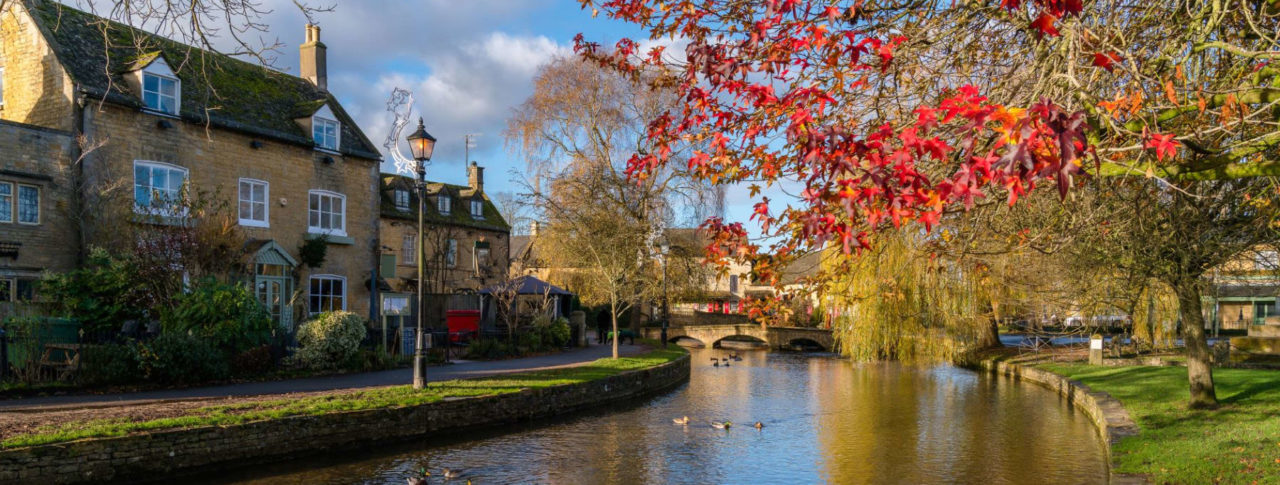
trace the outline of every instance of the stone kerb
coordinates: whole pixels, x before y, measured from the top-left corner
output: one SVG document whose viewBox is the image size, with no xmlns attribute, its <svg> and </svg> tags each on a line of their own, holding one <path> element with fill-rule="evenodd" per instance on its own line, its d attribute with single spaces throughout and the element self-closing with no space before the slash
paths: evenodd
<svg viewBox="0 0 1280 485">
<path fill-rule="evenodd" d="M 358 448 L 441 433 L 452 433 L 468 429 L 543 418 L 626 400 L 669 389 L 689 379 L 691 359 L 687 356 L 652 368 L 632 371 L 593 381 L 499 395 L 448 400 L 418 406 L 342 412 L 313 416 L 299 416 L 227 426 L 216 426 L 164 431 L 113 438 L 92 439 L 0 451 L 0 484 L 19 483 L 59 484 L 157 480 L 204 471 L 284 460 L 312 454 Z"/>
<path fill-rule="evenodd" d="M 1043 369 L 1006 362 L 987 359 L 979 362 L 977 366 L 990 373 L 1008 376 L 1034 383 L 1054 391 L 1082 410 L 1096 426 L 1108 457 L 1111 457 L 1112 446 L 1119 442 L 1122 438 L 1138 434 L 1139 428 L 1119 401 L 1105 392 L 1093 390 L 1082 383 Z M 1118 474 L 1114 470 L 1114 463 L 1110 463 L 1111 473 L 1110 484 L 1144 484 L 1149 483 L 1143 476 Z"/>
</svg>

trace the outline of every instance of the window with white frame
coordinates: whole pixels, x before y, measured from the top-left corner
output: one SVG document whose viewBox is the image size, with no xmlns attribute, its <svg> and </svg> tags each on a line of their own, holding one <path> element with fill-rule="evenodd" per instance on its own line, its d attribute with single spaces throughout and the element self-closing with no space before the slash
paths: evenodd
<svg viewBox="0 0 1280 485">
<path fill-rule="evenodd" d="M 739 275 L 729 275 L 729 292 L 737 294 L 739 285 Z"/>
<path fill-rule="evenodd" d="M 470 201 L 471 209 L 471 214 L 474 219 L 483 219 L 483 202 L 478 199 L 474 199 Z"/>
<path fill-rule="evenodd" d="M 187 179 L 188 173 L 187 169 L 174 165 L 157 162 L 136 160 L 134 166 L 135 212 L 146 214 L 161 215 L 185 215 L 185 211 L 181 206 L 181 190 Z"/>
<path fill-rule="evenodd" d="M 174 115 L 179 113 L 179 88 L 180 82 L 177 78 L 149 72 L 144 72 L 142 76 L 143 80 L 143 101 L 147 108 L 159 112 Z"/>
<path fill-rule="evenodd" d="M 1280 253 L 1273 250 L 1264 250 L 1256 252 L 1254 260 L 1256 270 L 1274 270 L 1280 267 Z"/>
<path fill-rule="evenodd" d="M 410 210 L 410 195 L 407 190 L 395 189 L 393 193 L 395 208 L 400 211 L 406 211 Z"/>
<path fill-rule="evenodd" d="M 310 277 L 309 284 L 309 313 L 313 315 L 325 312 L 345 310 L 346 294 L 346 278 L 334 275 L 315 275 Z"/>
<path fill-rule="evenodd" d="M 445 215 L 450 214 L 451 210 L 451 199 L 446 193 L 442 192 L 441 194 L 437 196 L 437 207 L 440 214 Z"/>
<path fill-rule="evenodd" d="M 268 213 L 269 183 L 261 180 L 242 178 L 239 181 L 239 195 L 238 200 L 239 222 L 241 226 L 269 227 Z"/>
<path fill-rule="evenodd" d="M 334 192 L 313 190 L 309 192 L 309 208 L 308 231 L 312 233 L 325 234 L 339 236 L 346 236 L 345 227 L 345 196 Z"/>
<path fill-rule="evenodd" d="M 339 146 L 339 125 L 337 121 L 316 117 L 313 121 L 313 139 L 318 147 L 330 150 L 337 150 Z"/>
<path fill-rule="evenodd" d="M 473 271 L 477 274 L 481 273 L 482 268 L 487 267 L 490 253 L 490 249 L 487 247 L 479 247 L 475 249 L 473 260 Z"/>
<path fill-rule="evenodd" d="M 457 243 L 456 239 L 448 239 L 447 243 L 446 260 L 446 267 L 452 268 L 456 266 L 457 260 Z"/>
<path fill-rule="evenodd" d="M 417 255 L 416 234 L 407 234 L 403 236 L 402 249 L 402 259 L 403 264 L 408 265 L 416 264 L 417 260 Z"/>
<path fill-rule="evenodd" d="M 17 219 L 18 223 L 35 225 L 40 223 L 40 192 L 38 187 L 29 185 L 17 185 Z"/>
<path fill-rule="evenodd" d="M 13 213 L 14 197 L 14 184 L 7 182 L 0 182 L 0 223 L 12 223 L 14 217 Z"/>
</svg>

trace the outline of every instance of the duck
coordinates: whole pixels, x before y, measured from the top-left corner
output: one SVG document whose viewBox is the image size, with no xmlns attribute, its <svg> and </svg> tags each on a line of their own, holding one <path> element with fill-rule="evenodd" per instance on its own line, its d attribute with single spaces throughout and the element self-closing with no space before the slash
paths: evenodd
<svg viewBox="0 0 1280 485">
<path fill-rule="evenodd" d="M 673 421 L 676 424 L 683 425 L 687 425 L 690 421 L 688 416 L 684 416 L 681 418 L 674 418 Z"/>
<path fill-rule="evenodd" d="M 712 422 L 711 425 L 713 428 L 720 429 L 729 429 L 733 424 L 729 421 L 722 422 Z"/>
<path fill-rule="evenodd" d="M 718 361 L 714 361 L 713 363 L 713 367 L 718 367 L 720 366 L 720 362 Z M 727 366 L 727 361 L 726 364 Z"/>
<path fill-rule="evenodd" d="M 762 422 L 758 421 L 754 424 L 754 427 L 758 430 L 760 430 L 764 428 L 765 426 Z"/>
<path fill-rule="evenodd" d="M 420 468 L 418 476 L 412 476 L 407 478 L 408 485 L 427 485 L 428 479 L 431 475 L 426 468 Z"/>
<path fill-rule="evenodd" d="M 720 360 L 719 358 L 715 357 L 711 357 L 710 359 L 712 362 L 716 362 Z"/>
<path fill-rule="evenodd" d="M 444 468 L 442 471 L 442 476 L 447 480 L 451 480 L 451 479 L 460 477 L 462 474 L 462 472 L 449 469 L 450 468 Z"/>
<path fill-rule="evenodd" d="M 727 367 L 731 366 L 729 359 L 728 361 L 727 359 L 724 363 L 725 366 Z"/>
</svg>

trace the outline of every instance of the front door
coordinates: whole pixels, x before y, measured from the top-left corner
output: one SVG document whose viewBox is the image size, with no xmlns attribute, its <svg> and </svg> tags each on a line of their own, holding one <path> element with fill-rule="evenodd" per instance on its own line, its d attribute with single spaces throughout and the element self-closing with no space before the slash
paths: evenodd
<svg viewBox="0 0 1280 485">
<path fill-rule="evenodd" d="M 265 276 L 259 275 L 256 279 L 256 290 L 258 299 L 268 311 L 273 321 L 281 328 L 288 330 L 291 323 L 291 307 L 288 303 L 291 292 L 291 279 L 286 277 Z"/>
</svg>

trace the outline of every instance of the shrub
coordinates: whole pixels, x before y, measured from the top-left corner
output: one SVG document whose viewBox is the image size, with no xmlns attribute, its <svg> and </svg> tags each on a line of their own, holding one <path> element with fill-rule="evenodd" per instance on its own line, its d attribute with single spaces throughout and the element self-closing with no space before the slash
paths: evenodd
<svg viewBox="0 0 1280 485">
<path fill-rule="evenodd" d="M 502 340 L 489 338 L 478 338 L 472 340 L 469 344 L 465 355 L 469 359 L 498 359 L 519 354 L 512 346 Z"/>
<path fill-rule="evenodd" d="M 131 342 L 122 344 L 87 345 L 81 348 L 81 364 L 79 374 L 79 383 L 86 386 L 101 386 L 126 384 L 138 382 L 143 379 L 140 369 L 138 358 L 137 344 Z"/>
<path fill-rule="evenodd" d="M 238 353 L 231 361 L 231 370 L 235 375 L 244 376 L 250 376 L 263 374 L 271 370 L 275 361 L 272 354 L 271 346 L 264 344 Z"/>
<path fill-rule="evenodd" d="M 297 334 L 297 339 L 300 345 L 293 359 L 296 364 L 313 369 L 334 368 L 348 363 L 357 352 L 366 332 L 366 326 L 364 320 L 354 313 L 341 311 L 323 313 L 303 323 Z"/>
<path fill-rule="evenodd" d="M 540 316 L 534 320 L 531 332 L 537 333 L 541 344 L 547 349 L 554 349 L 563 347 L 568 344 L 571 338 L 571 331 L 568 320 L 562 317 L 553 319 L 546 316 Z"/>
<path fill-rule="evenodd" d="M 229 368 L 223 353 L 210 343 L 198 337 L 182 333 L 164 333 L 152 341 L 137 346 L 139 366 L 142 374 L 150 381 L 165 384 L 191 384 L 223 379 L 229 376 Z"/>
<path fill-rule="evenodd" d="M 267 343 L 270 339 L 273 328 L 271 317 L 245 284 L 237 283 L 225 283 L 209 278 L 199 282 L 188 292 L 175 296 L 173 308 L 164 312 L 161 317 L 162 328 L 168 333 L 190 334 L 202 338 L 232 356 Z"/>
<path fill-rule="evenodd" d="M 40 293 L 64 316 L 82 322 L 84 331 L 91 336 L 118 330 L 126 320 L 141 320 L 147 307 L 146 297 L 135 267 L 130 261 L 113 257 L 104 249 L 96 248 L 91 250 L 83 268 L 64 273 L 48 273 L 40 283 Z"/>
</svg>

